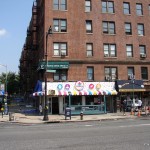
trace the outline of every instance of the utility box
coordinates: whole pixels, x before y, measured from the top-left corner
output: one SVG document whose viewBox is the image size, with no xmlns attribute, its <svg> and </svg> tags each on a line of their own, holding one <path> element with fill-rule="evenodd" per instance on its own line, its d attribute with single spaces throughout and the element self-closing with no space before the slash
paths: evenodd
<svg viewBox="0 0 150 150">
<path fill-rule="evenodd" d="M 65 119 L 66 121 L 67 117 L 69 117 L 71 121 L 71 108 L 67 107 L 65 109 Z"/>
</svg>

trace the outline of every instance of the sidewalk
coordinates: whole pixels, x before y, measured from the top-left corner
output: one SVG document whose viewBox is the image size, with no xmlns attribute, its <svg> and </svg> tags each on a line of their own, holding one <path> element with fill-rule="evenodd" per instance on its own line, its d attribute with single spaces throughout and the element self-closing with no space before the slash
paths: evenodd
<svg viewBox="0 0 150 150">
<path fill-rule="evenodd" d="M 0 116 L 0 122 L 9 122 L 29 124 L 37 124 L 50 123 L 71 122 L 88 121 L 97 121 L 110 120 L 127 119 L 133 119 L 138 117 L 137 115 L 133 116 L 135 115 L 130 115 L 130 111 L 129 113 L 128 111 L 124 117 L 123 113 L 111 113 L 96 115 L 85 115 L 84 114 L 83 119 L 82 121 L 79 115 L 77 116 L 71 116 L 71 121 L 69 117 L 65 120 L 65 116 L 63 115 L 49 115 L 48 118 L 49 116 L 49 121 L 43 121 L 43 116 L 37 116 L 27 115 L 19 113 L 15 113 L 13 114 L 14 118 L 14 120 L 13 121 L 9 121 L 9 115 L 4 115 L 2 119 L 2 116 Z M 143 113 L 144 115 L 144 112 Z"/>
</svg>

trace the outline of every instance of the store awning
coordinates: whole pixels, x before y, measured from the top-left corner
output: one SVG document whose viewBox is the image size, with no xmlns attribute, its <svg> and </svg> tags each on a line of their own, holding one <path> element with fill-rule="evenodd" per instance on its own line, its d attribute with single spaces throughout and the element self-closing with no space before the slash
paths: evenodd
<svg viewBox="0 0 150 150">
<path fill-rule="evenodd" d="M 144 85 L 142 80 L 117 80 L 116 83 L 116 90 L 119 92 L 134 92 L 132 91 L 136 92 L 140 92 L 145 91 Z"/>
<path fill-rule="evenodd" d="M 43 96 L 44 95 L 44 91 L 42 91 L 42 81 L 38 80 L 34 90 L 33 96 Z"/>
<path fill-rule="evenodd" d="M 68 69 L 69 67 L 69 62 L 53 62 L 55 61 L 51 62 L 53 61 L 48 61 L 47 64 L 47 70 L 50 71 L 48 70 L 62 69 Z M 43 69 L 45 69 L 46 63 L 45 61 L 41 61 L 40 63 L 39 61 L 38 70 Z"/>
</svg>

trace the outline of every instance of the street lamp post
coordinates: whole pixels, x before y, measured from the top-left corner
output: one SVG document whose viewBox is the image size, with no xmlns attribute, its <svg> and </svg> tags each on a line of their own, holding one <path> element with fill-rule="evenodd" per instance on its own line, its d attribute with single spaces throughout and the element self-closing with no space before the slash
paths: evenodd
<svg viewBox="0 0 150 150">
<path fill-rule="evenodd" d="M 51 25 L 46 33 L 46 45 L 45 58 L 45 62 L 46 60 L 45 65 L 45 100 L 44 113 L 43 121 L 47 121 L 48 119 L 48 112 L 47 99 L 47 70 L 48 60 L 47 56 L 48 58 L 47 50 L 48 36 L 49 35 L 53 34 L 52 33 L 52 30 Z"/>
<path fill-rule="evenodd" d="M 0 64 L 0 66 L 5 67 L 6 71 L 5 86 L 5 90 L 6 102 L 6 106 L 5 106 L 7 110 L 8 110 L 7 105 L 7 65 Z M 7 111 L 7 112 L 8 112 L 8 111 Z"/>
</svg>

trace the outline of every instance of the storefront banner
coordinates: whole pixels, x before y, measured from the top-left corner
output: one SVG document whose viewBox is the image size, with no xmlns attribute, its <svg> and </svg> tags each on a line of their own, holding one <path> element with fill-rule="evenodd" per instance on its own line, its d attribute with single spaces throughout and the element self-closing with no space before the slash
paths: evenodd
<svg viewBox="0 0 150 150">
<path fill-rule="evenodd" d="M 115 89 L 115 82 L 86 82 L 78 81 L 76 82 L 47 82 L 47 95 L 55 95 L 59 96 L 76 95 L 117 95 L 117 91 Z M 42 83 L 42 90 L 43 92 L 45 88 L 45 84 L 43 81 Z"/>
</svg>

